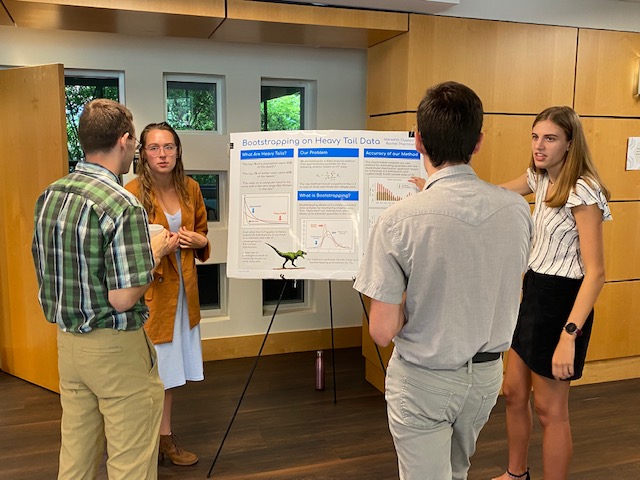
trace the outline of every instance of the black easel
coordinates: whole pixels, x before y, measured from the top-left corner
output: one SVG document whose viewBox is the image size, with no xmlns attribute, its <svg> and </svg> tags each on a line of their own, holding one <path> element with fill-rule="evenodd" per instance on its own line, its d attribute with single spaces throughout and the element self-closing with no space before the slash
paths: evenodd
<svg viewBox="0 0 640 480">
<path fill-rule="evenodd" d="M 210 478 L 212 471 L 219 456 L 236 417 L 242 402 L 258 363 L 265 345 L 268 336 L 286 288 L 288 280 L 281 273 L 280 277 L 283 281 L 283 286 L 262 343 L 239 400 L 230 422 L 208 472 L 207 478 Z M 331 281 L 329 281 L 329 293 L 330 311 L 332 355 L 333 369 L 333 383 L 334 403 L 337 403 L 336 388 L 335 357 L 334 338 L 333 315 L 331 285 Z"/>
</svg>

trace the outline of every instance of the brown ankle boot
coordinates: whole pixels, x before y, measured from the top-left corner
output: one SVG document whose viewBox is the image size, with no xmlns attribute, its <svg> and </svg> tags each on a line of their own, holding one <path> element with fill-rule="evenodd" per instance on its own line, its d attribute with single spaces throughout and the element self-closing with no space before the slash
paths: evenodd
<svg viewBox="0 0 640 480">
<path fill-rule="evenodd" d="M 188 466 L 193 465 L 198 462 L 198 457 L 193 453 L 185 450 L 179 446 L 175 435 L 172 433 L 168 435 L 160 435 L 159 456 L 160 461 L 164 459 L 165 455 L 170 459 L 173 464 L 180 466 Z"/>
</svg>

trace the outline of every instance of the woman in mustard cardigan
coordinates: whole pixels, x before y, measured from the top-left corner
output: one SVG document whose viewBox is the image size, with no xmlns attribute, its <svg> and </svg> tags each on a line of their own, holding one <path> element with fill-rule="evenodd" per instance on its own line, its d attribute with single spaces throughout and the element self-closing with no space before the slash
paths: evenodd
<svg viewBox="0 0 640 480">
<path fill-rule="evenodd" d="M 205 261 L 210 255 L 210 246 L 206 236 L 208 231 L 206 209 L 198 183 L 184 174 L 181 143 L 177 134 L 168 123 L 149 124 L 141 133 L 140 161 L 137 171 L 138 177 L 125 186 L 142 202 L 147 211 L 150 223 L 162 224 L 171 233 L 170 244 L 172 248 L 155 271 L 153 283 L 144 296 L 149 310 L 149 318 L 145 325 L 146 330 L 157 349 L 160 376 L 165 386 L 165 397 L 163 415 L 160 430 L 159 458 L 168 457 L 175 465 L 194 465 L 198 460 L 198 456 L 179 447 L 171 428 L 171 414 L 173 389 L 190 381 L 200 381 L 204 379 L 200 332 L 200 312 L 197 275 L 195 260 Z"/>
</svg>

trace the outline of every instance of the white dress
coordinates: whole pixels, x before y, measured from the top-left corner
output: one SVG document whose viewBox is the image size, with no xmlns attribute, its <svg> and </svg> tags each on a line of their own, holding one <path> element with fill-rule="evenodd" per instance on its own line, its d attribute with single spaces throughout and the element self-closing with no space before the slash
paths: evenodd
<svg viewBox="0 0 640 480">
<path fill-rule="evenodd" d="M 189 325 L 188 306 L 184 286 L 181 264 L 181 250 L 177 249 L 176 256 L 180 281 L 179 294 L 174 325 L 173 342 L 155 345 L 158 357 L 159 374 L 164 384 L 165 390 L 183 385 L 188 381 L 200 381 L 204 380 L 200 328 L 199 324 L 190 330 Z M 172 215 L 165 213 L 171 232 L 177 232 L 181 225 L 181 210 Z"/>
</svg>

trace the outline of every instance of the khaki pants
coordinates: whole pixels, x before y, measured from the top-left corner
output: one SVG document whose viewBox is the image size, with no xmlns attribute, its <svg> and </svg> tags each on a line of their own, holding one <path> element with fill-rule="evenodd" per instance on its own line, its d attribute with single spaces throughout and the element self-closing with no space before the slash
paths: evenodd
<svg viewBox="0 0 640 480">
<path fill-rule="evenodd" d="M 164 389 L 158 373 L 155 349 L 142 328 L 135 331 L 121 331 L 109 329 L 96 329 L 87 334 L 77 334 L 58 331 L 58 365 L 60 377 L 60 398 L 63 411 L 61 428 L 62 440 L 58 478 L 62 480 L 90 480 L 96 478 L 98 468 L 104 452 L 105 436 L 107 444 L 107 472 L 110 480 L 131 479 L 141 480 L 157 478 L 159 431 L 164 399 Z"/>
<path fill-rule="evenodd" d="M 399 474 L 400 480 L 466 480 L 471 457 L 474 453 L 478 436 L 496 402 L 502 380 L 502 359 L 484 363 L 468 364 L 457 370 L 431 370 L 406 363 L 395 350 L 387 368 L 386 395 L 389 425 L 398 457 Z"/>
</svg>

